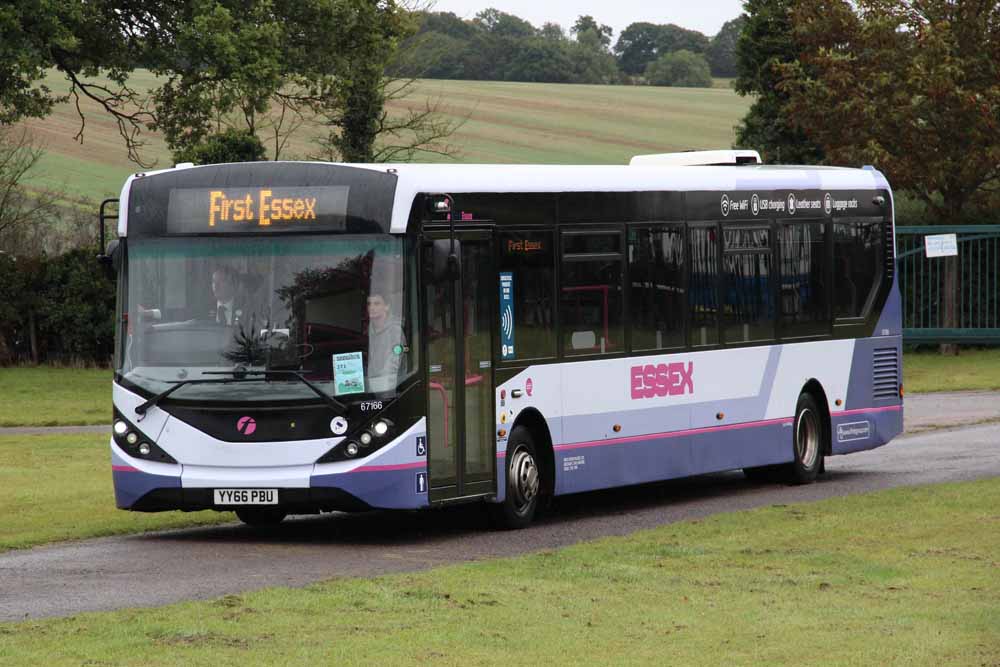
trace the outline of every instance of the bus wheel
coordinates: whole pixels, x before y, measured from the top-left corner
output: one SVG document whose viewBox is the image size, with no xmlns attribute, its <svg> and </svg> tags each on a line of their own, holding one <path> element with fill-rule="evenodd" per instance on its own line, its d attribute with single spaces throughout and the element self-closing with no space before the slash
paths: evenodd
<svg viewBox="0 0 1000 667">
<path fill-rule="evenodd" d="M 284 511 L 277 509 L 246 508 L 248 509 L 237 509 L 235 512 L 238 518 L 244 523 L 250 526 L 257 527 L 268 527 L 275 526 L 282 522 L 287 515 Z"/>
<path fill-rule="evenodd" d="M 532 521 L 539 503 L 540 479 L 540 472 L 537 462 L 536 449 L 530 431 L 523 426 L 516 426 L 510 434 L 506 460 L 506 493 L 504 502 L 489 506 L 494 525 L 504 529 L 518 529 L 526 527 Z"/>
<path fill-rule="evenodd" d="M 787 466 L 785 476 L 790 484 L 807 484 L 814 481 L 823 465 L 823 454 L 826 437 L 824 433 L 823 420 L 819 407 L 811 394 L 802 393 L 798 399 L 793 427 L 793 462 Z"/>
</svg>

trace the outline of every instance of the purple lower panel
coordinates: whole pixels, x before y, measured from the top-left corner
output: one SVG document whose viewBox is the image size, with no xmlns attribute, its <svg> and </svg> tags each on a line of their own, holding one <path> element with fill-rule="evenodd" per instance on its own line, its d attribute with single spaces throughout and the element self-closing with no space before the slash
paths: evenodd
<svg viewBox="0 0 1000 667">
<path fill-rule="evenodd" d="M 600 444 L 588 443 L 583 446 L 567 445 L 557 446 L 555 454 L 557 495 L 684 477 L 739 468 L 791 462 L 793 449 L 791 419 L 771 422 L 729 426 L 721 429 L 696 429 L 667 435 L 659 434 L 646 439 L 627 438 L 625 442 L 612 440 Z"/>
<path fill-rule="evenodd" d="M 156 489 L 171 488 L 181 488 L 181 481 L 180 477 L 156 475 L 145 473 L 131 467 L 115 465 L 113 469 L 113 478 L 116 502 L 117 507 L 121 509 L 131 509 L 144 496 Z"/>
<path fill-rule="evenodd" d="M 348 493 L 373 508 L 386 509 L 415 509 L 429 506 L 427 490 L 428 481 L 426 464 L 412 467 L 363 468 L 349 473 L 312 476 L 310 486 L 314 488 L 336 488 Z"/>
<path fill-rule="evenodd" d="M 903 431 L 903 406 L 893 406 L 886 408 L 874 408 L 870 410 L 852 410 L 847 414 L 840 414 L 832 416 L 831 433 L 832 451 L 834 455 L 844 454 L 871 449 L 884 445 Z"/>
</svg>

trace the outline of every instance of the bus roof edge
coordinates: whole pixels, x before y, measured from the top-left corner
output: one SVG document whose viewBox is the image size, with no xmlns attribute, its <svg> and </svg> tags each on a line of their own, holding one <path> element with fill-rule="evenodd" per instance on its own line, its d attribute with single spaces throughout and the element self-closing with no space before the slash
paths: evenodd
<svg viewBox="0 0 1000 667">
<path fill-rule="evenodd" d="M 711 151 L 689 151 L 685 152 L 638 155 L 631 158 L 630 166 L 644 165 L 681 166 L 717 166 L 755 164 L 761 164 L 760 154 L 754 150 L 713 150 Z"/>
</svg>

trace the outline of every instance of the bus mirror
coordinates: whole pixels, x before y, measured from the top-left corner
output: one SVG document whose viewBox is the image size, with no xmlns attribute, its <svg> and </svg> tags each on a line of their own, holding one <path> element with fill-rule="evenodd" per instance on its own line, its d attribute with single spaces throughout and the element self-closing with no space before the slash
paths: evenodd
<svg viewBox="0 0 1000 667">
<path fill-rule="evenodd" d="M 436 282 L 447 280 L 457 280 L 460 276 L 460 256 L 461 248 L 460 241 L 447 239 L 433 240 L 433 277 Z"/>
<path fill-rule="evenodd" d="M 114 280 L 121 266 L 122 258 L 122 251 L 120 241 L 115 239 L 108 243 L 105 253 L 98 256 L 98 260 L 105 270 L 106 274 L 110 280 Z"/>
</svg>

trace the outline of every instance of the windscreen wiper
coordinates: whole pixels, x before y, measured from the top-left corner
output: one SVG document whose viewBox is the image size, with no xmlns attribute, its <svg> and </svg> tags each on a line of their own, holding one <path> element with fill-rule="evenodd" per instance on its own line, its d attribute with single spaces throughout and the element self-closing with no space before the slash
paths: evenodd
<svg viewBox="0 0 1000 667">
<path fill-rule="evenodd" d="M 251 380 L 250 376 L 272 376 L 277 375 L 294 377 L 300 381 L 325 401 L 325 403 L 342 415 L 348 413 L 348 407 L 344 404 L 318 387 L 303 376 L 304 371 L 288 370 L 248 370 L 240 368 L 230 371 L 204 371 L 203 375 L 230 375 L 236 380 Z"/>
<path fill-rule="evenodd" d="M 181 387 L 194 384 L 214 384 L 247 381 L 237 377 L 230 379 L 196 379 L 184 380 L 176 382 L 172 386 L 160 393 L 155 395 L 135 408 L 135 412 L 139 415 L 145 415 L 148 409 L 156 405 L 162 400 Z"/>
</svg>

